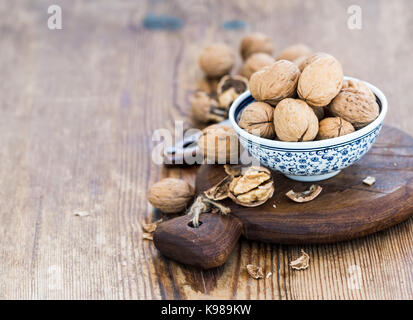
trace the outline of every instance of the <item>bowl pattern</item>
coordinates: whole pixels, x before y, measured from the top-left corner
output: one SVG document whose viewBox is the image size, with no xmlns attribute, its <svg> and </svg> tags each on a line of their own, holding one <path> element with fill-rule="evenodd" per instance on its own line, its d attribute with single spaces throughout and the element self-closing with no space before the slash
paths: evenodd
<svg viewBox="0 0 413 320">
<path fill-rule="evenodd" d="M 301 176 L 318 175 L 324 175 L 329 173 L 336 172 L 351 165 L 361 158 L 371 147 L 375 141 L 382 127 L 381 125 L 359 139 L 356 139 L 333 147 L 302 150 L 285 149 L 266 146 L 258 144 L 239 136 L 240 141 L 243 146 L 249 153 L 260 161 L 263 165 L 275 170 L 277 170 L 287 175 Z"/>
</svg>

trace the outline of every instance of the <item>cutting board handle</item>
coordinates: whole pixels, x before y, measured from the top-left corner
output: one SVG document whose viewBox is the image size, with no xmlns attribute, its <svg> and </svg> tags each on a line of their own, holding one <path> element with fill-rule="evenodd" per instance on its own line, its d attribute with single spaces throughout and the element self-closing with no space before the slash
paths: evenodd
<svg viewBox="0 0 413 320">
<path fill-rule="evenodd" d="M 219 214 L 211 213 L 206 213 L 201 215 L 199 219 L 200 225 L 196 228 L 192 226 L 191 220 L 191 216 L 186 215 L 171 219 L 160 224 L 156 230 L 153 238 L 156 248 L 164 255 L 178 262 L 199 267 L 206 269 L 217 267 L 225 263 L 239 239 L 242 232 L 242 224 L 239 219 L 231 215 L 224 216 Z"/>
</svg>

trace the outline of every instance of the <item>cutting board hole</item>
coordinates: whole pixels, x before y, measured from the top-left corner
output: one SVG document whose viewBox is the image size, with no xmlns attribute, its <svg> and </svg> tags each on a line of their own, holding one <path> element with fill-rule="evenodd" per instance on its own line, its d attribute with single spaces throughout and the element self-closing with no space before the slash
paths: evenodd
<svg viewBox="0 0 413 320">
<path fill-rule="evenodd" d="M 200 227 L 203 223 L 202 221 L 199 221 L 199 226 L 197 227 L 194 226 L 192 221 L 191 220 L 188 224 L 188 226 L 192 228 L 196 228 Z"/>
</svg>

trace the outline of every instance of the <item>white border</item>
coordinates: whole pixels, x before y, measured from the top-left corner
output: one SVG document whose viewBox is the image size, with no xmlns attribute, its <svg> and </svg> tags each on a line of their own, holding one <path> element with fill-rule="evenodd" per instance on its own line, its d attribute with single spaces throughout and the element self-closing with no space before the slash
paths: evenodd
<svg viewBox="0 0 413 320">
<path fill-rule="evenodd" d="M 361 137 L 377 128 L 383 122 L 388 110 L 388 102 L 383 92 L 379 89 L 368 82 L 361 81 L 369 87 L 380 101 L 381 103 L 381 110 L 379 116 L 370 124 L 352 133 L 342 136 L 330 139 L 313 141 L 303 142 L 287 142 L 262 138 L 251 134 L 239 127 L 234 117 L 235 111 L 241 103 L 244 100 L 251 95 L 249 90 L 240 95 L 232 104 L 229 111 L 229 119 L 232 126 L 237 133 L 244 138 L 256 143 L 276 148 L 293 149 L 299 150 L 300 149 L 306 149 L 327 147 L 331 147 L 337 144 L 345 143 Z M 362 81 L 361 80 L 351 77 L 343 77 L 346 80 Z"/>
</svg>

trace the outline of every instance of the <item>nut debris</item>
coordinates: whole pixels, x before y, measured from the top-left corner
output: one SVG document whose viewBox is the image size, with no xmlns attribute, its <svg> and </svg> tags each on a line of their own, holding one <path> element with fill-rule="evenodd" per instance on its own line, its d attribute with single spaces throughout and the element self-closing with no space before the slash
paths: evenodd
<svg viewBox="0 0 413 320">
<path fill-rule="evenodd" d="M 143 239 L 146 240 L 153 241 L 153 234 L 151 233 L 143 233 Z"/>
<path fill-rule="evenodd" d="M 147 233 L 153 233 L 156 229 L 159 224 L 164 220 L 162 218 L 154 222 L 146 224 L 147 223 L 142 223 L 142 229 Z"/>
<path fill-rule="evenodd" d="M 301 203 L 308 202 L 314 199 L 321 193 L 322 189 L 322 187 L 318 185 L 311 185 L 310 189 L 302 192 L 296 192 L 293 190 L 288 191 L 286 194 L 287 197 L 292 200 L 296 202 Z"/>
<path fill-rule="evenodd" d="M 248 264 L 246 267 L 249 274 L 253 279 L 260 279 L 264 277 L 263 270 L 262 272 L 262 267 L 258 266 L 255 266 L 251 264 Z"/>
<path fill-rule="evenodd" d="M 266 279 L 267 279 L 272 276 L 272 272 L 270 272 L 266 275 Z"/>
<path fill-rule="evenodd" d="M 365 178 L 362 182 L 367 185 L 372 186 L 376 181 L 375 177 L 369 176 Z"/>
<path fill-rule="evenodd" d="M 74 215 L 76 216 L 83 217 L 88 216 L 91 214 L 87 211 L 78 210 L 74 211 Z"/>
<path fill-rule="evenodd" d="M 290 266 L 295 270 L 304 270 L 308 268 L 309 264 L 310 257 L 309 256 L 304 250 L 301 250 L 302 255 L 297 259 L 290 262 Z"/>
</svg>

